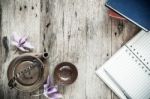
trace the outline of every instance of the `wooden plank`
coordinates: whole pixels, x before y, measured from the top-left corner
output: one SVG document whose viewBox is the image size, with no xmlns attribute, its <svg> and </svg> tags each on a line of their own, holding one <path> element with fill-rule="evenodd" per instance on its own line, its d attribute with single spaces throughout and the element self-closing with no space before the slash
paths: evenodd
<svg viewBox="0 0 150 99">
<path fill-rule="evenodd" d="M 0 56 L 1 54 L 0 61 L 1 64 L 0 69 L 0 97 L 3 99 L 4 98 L 4 94 L 3 90 L 2 79 L 1 81 L 2 77 L 2 72 L 3 74 L 2 68 L 2 64 L 3 60 L 2 55 L 3 57 L 2 51 L 3 47 L 2 49 L 2 43 L 0 43 Z M 2 41 L 2 5 L 0 1 L 0 41 Z"/>
<path fill-rule="evenodd" d="M 79 74 L 77 81 L 73 84 L 69 86 L 59 88 L 64 95 L 64 99 L 110 99 L 111 97 L 111 92 L 108 88 L 95 74 L 95 70 L 100 66 L 104 63 L 103 62 L 107 60 L 109 55 L 111 55 L 111 32 L 109 32 L 109 28 L 112 26 L 108 23 L 108 18 L 106 14 L 106 10 L 104 6 L 105 1 L 103 0 L 96 0 L 92 1 L 88 0 L 75 0 L 77 1 L 63 0 L 62 1 L 56 0 L 54 1 L 52 0 L 41 1 L 42 8 L 41 9 L 41 33 L 43 37 L 44 41 L 43 46 L 50 54 L 50 58 L 49 60 L 51 68 L 51 71 L 53 71 L 56 65 L 61 62 L 63 61 L 67 61 L 71 62 L 77 66 Z"/>
<path fill-rule="evenodd" d="M 5 55 L 5 50 L 2 45 L 2 54 L 1 74 L 0 74 L 2 78 L 1 79 L 1 84 L 0 82 L 1 87 L 0 89 L 3 90 L 3 98 L 1 99 L 38 99 L 38 97 L 31 97 L 29 93 L 25 93 L 14 90 L 16 89 L 11 90 L 8 88 L 7 71 L 8 65 L 13 58 L 20 54 L 17 52 L 16 54 L 15 52 L 10 45 L 10 41 L 12 34 L 12 32 L 15 32 L 21 35 L 28 35 L 29 37 L 30 42 L 35 46 L 35 50 L 32 52 L 40 52 L 40 19 L 39 15 L 40 7 L 40 0 L 1 0 L 2 12 L 2 22 L 1 20 L 2 28 L 1 37 L 7 36 L 9 41 L 9 46 L 10 48 L 7 59 Z M 2 60 L 5 58 L 6 58 L 6 61 Z"/>
</svg>

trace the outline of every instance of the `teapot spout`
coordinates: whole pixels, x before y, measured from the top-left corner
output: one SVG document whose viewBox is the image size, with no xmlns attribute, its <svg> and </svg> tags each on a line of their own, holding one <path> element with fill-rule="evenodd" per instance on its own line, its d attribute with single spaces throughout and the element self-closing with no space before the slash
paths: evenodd
<svg viewBox="0 0 150 99">
<path fill-rule="evenodd" d="M 43 61 L 47 60 L 49 58 L 49 54 L 46 52 L 42 53 L 40 56 L 39 54 L 39 58 Z"/>
</svg>

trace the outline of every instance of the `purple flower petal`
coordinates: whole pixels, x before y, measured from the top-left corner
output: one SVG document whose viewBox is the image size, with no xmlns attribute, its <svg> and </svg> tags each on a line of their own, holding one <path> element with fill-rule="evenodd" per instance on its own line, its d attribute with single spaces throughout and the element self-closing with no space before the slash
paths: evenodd
<svg viewBox="0 0 150 99">
<path fill-rule="evenodd" d="M 50 76 L 48 76 L 46 84 L 44 84 L 44 93 L 43 94 L 50 99 L 58 99 L 62 98 L 62 96 L 58 91 L 57 86 L 52 86 L 52 82 L 50 78 Z"/>
<path fill-rule="evenodd" d="M 19 40 L 19 44 L 22 45 L 27 41 L 27 37 L 25 35 L 23 38 L 22 36 Z"/>
<path fill-rule="evenodd" d="M 48 84 L 44 84 L 44 89 L 47 89 L 48 88 Z"/>
<path fill-rule="evenodd" d="M 49 98 L 48 94 L 46 93 L 48 92 L 43 92 L 43 95 L 48 98 Z"/>
<path fill-rule="evenodd" d="M 51 96 L 47 95 L 51 98 L 54 99 L 62 99 L 63 98 L 62 94 L 61 94 L 57 92 L 50 95 Z"/>
<path fill-rule="evenodd" d="M 29 51 L 24 48 L 22 47 L 17 47 L 18 49 L 24 52 L 28 52 Z"/>
<path fill-rule="evenodd" d="M 14 46 L 19 47 L 18 43 L 16 41 L 12 41 L 11 44 Z"/>
<path fill-rule="evenodd" d="M 47 79 L 47 80 L 44 85 L 44 89 L 47 90 L 48 88 L 49 87 L 53 84 L 52 83 L 49 75 Z"/>
<path fill-rule="evenodd" d="M 30 49 L 33 49 L 34 48 L 30 43 L 26 41 L 23 45 L 23 47 Z"/>
<path fill-rule="evenodd" d="M 15 33 L 13 33 L 13 40 L 11 44 L 18 48 L 20 51 L 25 52 L 29 52 L 32 48 L 33 50 L 33 46 L 28 42 L 27 41 L 28 37 L 27 39 L 27 36 L 22 36 L 22 37 L 18 35 Z"/>
<path fill-rule="evenodd" d="M 57 93 L 55 92 L 59 91 L 54 87 L 49 88 L 47 90 L 47 94 Z"/>
<path fill-rule="evenodd" d="M 17 35 L 14 31 L 13 36 L 14 41 L 18 42 L 18 44 L 20 39 L 19 35 Z"/>
</svg>

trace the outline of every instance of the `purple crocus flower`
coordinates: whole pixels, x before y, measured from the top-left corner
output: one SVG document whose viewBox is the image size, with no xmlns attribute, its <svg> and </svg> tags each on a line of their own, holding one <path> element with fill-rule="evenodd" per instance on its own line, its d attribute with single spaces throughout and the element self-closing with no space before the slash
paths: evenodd
<svg viewBox="0 0 150 99">
<path fill-rule="evenodd" d="M 43 94 L 49 99 L 62 99 L 63 98 L 62 94 L 59 93 L 58 90 L 57 86 L 53 86 L 52 83 L 52 82 L 49 76 L 48 75 L 47 81 L 44 85 L 44 90 Z"/>
<path fill-rule="evenodd" d="M 28 37 L 26 36 L 20 36 L 15 33 L 13 33 L 13 39 L 11 43 L 13 43 L 11 44 L 20 50 L 20 51 L 24 52 L 28 52 L 34 48 L 30 43 L 29 41 L 28 43 Z"/>
</svg>

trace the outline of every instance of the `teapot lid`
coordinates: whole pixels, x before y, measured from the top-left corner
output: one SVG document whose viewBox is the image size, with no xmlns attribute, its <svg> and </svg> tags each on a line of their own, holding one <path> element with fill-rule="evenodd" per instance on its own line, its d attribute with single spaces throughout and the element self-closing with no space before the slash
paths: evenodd
<svg viewBox="0 0 150 99">
<path fill-rule="evenodd" d="M 19 56 L 12 60 L 8 68 L 7 75 L 9 81 L 8 85 L 12 87 L 11 84 L 11 83 L 15 83 L 15 88 L 21 91 L 31 92 L 39 88 L 44 82 L 47 78 L 48 74 L 48 66 L 44 63 L 38 58 L 34 56 L 30 55 L 22 55 L 20 56 Z"/>
</svg>

